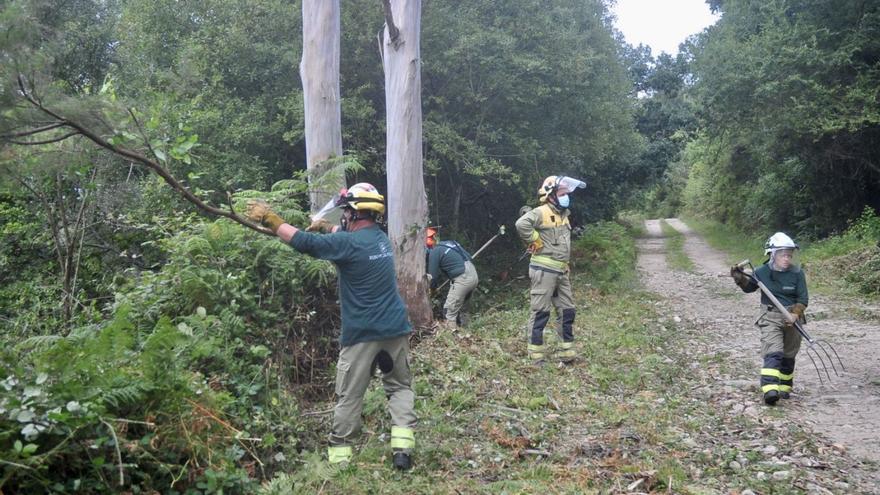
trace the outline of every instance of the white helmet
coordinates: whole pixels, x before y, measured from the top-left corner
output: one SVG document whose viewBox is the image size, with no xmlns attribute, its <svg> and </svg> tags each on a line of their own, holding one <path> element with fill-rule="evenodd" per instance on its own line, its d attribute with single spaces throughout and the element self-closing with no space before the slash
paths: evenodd
<svg viewBox="0 0 880 495">
<path fill-rule="evenodd" d="M 764 243 L 765 255 L 768 255 L 777 250 L 784 249 L 799 249 L 799 247 L 787 234 L 780 232 L 776 232 Z"/>
</svg>

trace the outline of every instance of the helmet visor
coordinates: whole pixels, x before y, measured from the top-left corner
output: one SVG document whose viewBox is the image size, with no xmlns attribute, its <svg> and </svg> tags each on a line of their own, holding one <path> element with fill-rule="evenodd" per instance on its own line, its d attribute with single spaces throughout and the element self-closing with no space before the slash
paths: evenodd
<svg viewBox="0 0 880 495">
<path fill-rule="evenodd" d="M 557 194 L 561 193 L 566 194 L 574 192 L 576 189 L 585 188 L 586 186 L 585 182 L 579 180 L 571 177 L 566 176 L 558 180 L 557 190 Z"/>
<path fill-rule="evenodd" d="M 340 197 L 339 195 L 334 195 L 318 212 L 311 216 L 312 221 L 315 221 L 323 219 L 331 223 L 336 224 L 340 221 L 342 214 L 342 210 L 337 207 Z"/>
<path fill-rule="evenodd" d="M 774 249 L 771 253 L 771 263 L 773 268 L 779 271 L 784 271 L 796 264 L 796 250 L 788 248 L 782 248 L 778 249 Z"/>
</svg>

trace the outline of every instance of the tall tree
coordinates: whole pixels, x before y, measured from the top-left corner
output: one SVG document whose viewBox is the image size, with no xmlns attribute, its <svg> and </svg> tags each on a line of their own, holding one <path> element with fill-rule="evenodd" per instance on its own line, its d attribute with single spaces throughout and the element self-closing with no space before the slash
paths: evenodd
<svg viewBox="0 0 880 495">
<path fill-rule="evenodd" d="M 302 6 L 303 22 L 303 47 L 300 71 L 303 88 L 305 137 L 307 166 L 310 178 L 310 193 L 311 211 L 315 213 L 344 185 L 342 176 L 325 176 L 330 166 L 329 158 L 342 156 L 342 144 L 339 69 L 340 65 L 340 9 L 339 0 L 303 0 Z"/>
<path fill-rule="evenodd" d="M 880 100 L 876 97 L 880 78 L 880 4 L 855 0 L 776 0 L 761 2 L 726 0 L 712 4 L 724 12 L 718 23 L 707 30 L 695 50 L 693 62 L 695 91 L 707 140 L 695 143 L 703 151 L 696 154 L 703 162 L 693 164 L 687 207 L 751 227 L 793 229 L 820 236 L 842 228 L 866 206 L 880 207 Z"/>
<path fill-rule="evenodd" d="M 382 48 L 385 78 L 387 127 L 386 169 L 387 173 L 387 205 L 390 237 L 394 246 L 400 291 L 406 302 L 411 320 L 417 327 L 426 327 L 432 320 L 431 307 L 427 295 L 423 241 L 428 214 L 423 175 L 420 46 L 421 0 L 397 0 L 392 6 L 389 0 L 383 0 L 386 18 Z"/>
</svg>

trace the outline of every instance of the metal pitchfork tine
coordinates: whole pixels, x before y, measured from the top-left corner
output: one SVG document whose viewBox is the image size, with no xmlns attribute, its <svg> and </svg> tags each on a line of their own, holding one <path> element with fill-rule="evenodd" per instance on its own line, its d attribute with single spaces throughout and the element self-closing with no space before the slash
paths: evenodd
<svg viewBox="0 0 880 495">
<path fill-rule="evenodd" d="M 793 322 L 794 327 L 796 328 L 803 338 L 809 343 L 805 352 L 813 364 L 819 378 L 820 384 L 824 384 L 824 380 L 816 360 L 821 364 L 826 376 L 830 383 L 831 377 L 825 360 L 819 352 L 818 348 L 824 353 L 828 360 L 836 376 L 840 376 L 834 361 L 836 359 L 842 371 L 846 371 L 843 363 L 834 347 L 827 341 L 823 339 L 813 339 L 806 331 L 803 327 L 778 300 L 763 283 L 754 276 L 754 269 L 750 261 L 747 259 L 735 265 L 740 268 L 747 266 L 752 270 L 752 273 L 746 273 L 752 280 L 756 282 L 763 294 L 771 301 L 774 306 L 789 322 Z M 835 358 L 830 357 L 832 352 Z"/>
<path fill-rule="evenodd" d="M 837 370 L 833 359 L 827 350 L 830 349 L 840 366 L 842 371 L 846 370 L 838 354 L 832 345 L 823 339 L 813 340 L 800 323 L 796 321 L 794 325 L 804 339 L 808 340 L 807 355 L 812 360 L 820 379 L 820 383 L 824 384 L 821 373 L 816 365 L 815 361 L 810 353 L 810 351 L 816 354 L 823 366 L 826 375 L 831 382 L 831 378 L 824 360 L 817 350 L 817 348 L 822 350 L 831 365 L 832 370 L 834 371 L 836 376 L 841 376 Z"/>
</svg>

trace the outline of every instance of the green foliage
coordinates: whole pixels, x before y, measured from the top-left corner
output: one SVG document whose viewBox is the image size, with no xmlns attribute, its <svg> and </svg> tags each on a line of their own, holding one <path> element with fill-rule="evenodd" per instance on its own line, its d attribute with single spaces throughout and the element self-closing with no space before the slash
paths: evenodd
<svg viewBox="0 0 880 495">
<path fill-rule="evenodd" d="M 136 484 L 143 489 L 166 489 L 179 481 L 174 473 L 185 470 L 194 451 L 218 442 L 219 425 L 204 423 L 200 426 L 190 416 L 197 411 L 209 410 L 222 397 L 206 386 L 201 375 L 188 369 L 186 359 L 178 359 L 198 342 L 194 335 L 185 335 L 164 319 L 149 331 L 142 346 L 137 345 L 137 334 L 129 307 L 120 307 L 113 320 L 104 325 L 79 328 L 66 337 L 28 339 L 17 347 L 17 356 L 6 350 L 0 368 L 0 432 L 0 457 L 4 462 L 0 486 L 19 492 L 113 492 L 121 469 L 124 484 Z M 204 457 L 201 461 L 215 470 L 224 470 L 224 459 Z M 177 487 L 184 489 L 189 482 L 183 481 Z"/>
<path fill-rule="evenodd" d="M 617 287 L 626 286 L 634 282 L 633 273 L 636 257 L 636 250 L 633 237 L 625 226 L 614 222 L 600 222 L 586 227 L 581 235 L 574 243 L 572 249 L 572 263 L 576 271 L 580 273 L 595 286 L 605 290 L 613 290 Z"/>
<path fill-rule="evenodd" d="M 696 82 L 694 95 L 705 111 L 702 115 L 703 134 L 687 159 L 691 169 L 691 181 L 684 193 L 689 212 L 708 214 L 723 222 L 729 221 L 749 230 L 764 228 L 792 230 L 812 236 L 822 236 L 840 229 L 866 205 L 876 208 L 880 190 L 880 174 L 875 166 L 880 152 L 875 140 L 880 128 L 880 107 L 875 97 L 865 97 L 880 84 L 876 65 L 880 51 L 876 34 L 880 25 L 880 6 L 856 1 L 772 1 L 758 3 L 738 0 L 722 2 L 723 18 L 702 36 L 693 51 L 692 65 Z"/>
<path fill-rule="evenodd" d="M 563 173 L 586 179 L 587 191 L 578 198 L 577 214 L 587 221 L 612 217 L 615 206 L 628 195 L 640 143 L 631 119 L 632 108 L 627 99 L 631 86 L 609 28 L 607 7 L 601 2 L 555 2 L 550 6 L 537 0 L 520 0 L 504 2 L 471 2 L 463 4 L 439 4 L 423 10 L 422 31 L 426 171 L 434 177 L 425 182 L 432 208 L 432 222 L 449 227 L 450 232 L 487 232 L 487 218 L 513 218 L 521 205 L 535 201 L 535 189 L 548 174 Z M 486 190 L 492 191 L 491 201 L 482 194 Z"/>
<path fill-rule="evenodd" d="M 827 238 L 809 245 L 809 249 L 804 256 L 804 262 L 809 264 L 821 283 L 834 287 L 839 290 L 852 291 L 863 296 L 880 297 L 880 242 L 880 219 L 874 210 L 866 207 L 859 217 L 849 223 L 849 227 L 841 234 Z"/>
</svg>

